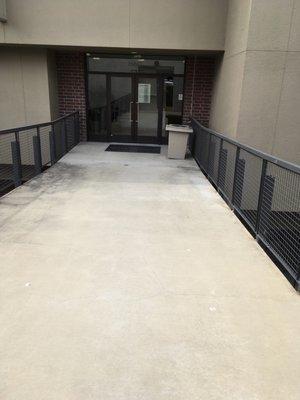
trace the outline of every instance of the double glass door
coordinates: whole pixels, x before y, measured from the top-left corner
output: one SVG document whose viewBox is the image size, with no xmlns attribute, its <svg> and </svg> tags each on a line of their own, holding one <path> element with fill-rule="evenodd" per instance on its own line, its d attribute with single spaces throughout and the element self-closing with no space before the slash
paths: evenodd
<svg viewBox="0 0 300 400">
<path fill-rule="evenodd" d="M 160 108 L 161 102 L 159 97 L 161 92 L 159 89 L 160 80 L 156 77 L 150 76 L 125 76 L 111 75 L 110 80 L 110 97 L 109 102 L 111 106 L 110 115 L 110 140 L 116 140 L 150 142 L 154 142 L 158 141 L 161 135 L 161 123 L 160 125 L 161 112 Z"/>
<path fill-rule="evenodd" d="M 163 81 L 160 76 L 131 74 L 112 74 L 102 75 L 102 81 L 99 75 L 92 76 L 93 84 L 90 89 L 90 93 L 92 93 L 92 108 L 90 100 L 89 129 L 92 134 L 90 136 L 92 140 L 131 142 L 160 143 L 162 140 L 162 116 L 163 100 L 162 89 Z"/>
</svg>

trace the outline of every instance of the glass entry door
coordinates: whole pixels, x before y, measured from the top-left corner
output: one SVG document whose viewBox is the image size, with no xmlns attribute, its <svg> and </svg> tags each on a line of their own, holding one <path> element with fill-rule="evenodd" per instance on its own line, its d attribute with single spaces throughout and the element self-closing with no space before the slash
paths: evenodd
<svg viewBox="0 0 300 400">
<path fill-rule="evenodd" d="M 162 137 L 163 103 L 163 86 L 164 82 L 163 77 L 143 74 L 106 73 L 108 74 L 90 74 L 89 79 L 89 102 L 88 117 L 89 139 L 95 140 L 108 141 L 152 143 L 159 143 L 166 138 Z"/>
<path fill-rule="evenodd" d="M 134 89 L 133 78 L 130 76 L 118 76 L 112 75 L 110 81 L 110 91 L 109 95 L 110 113 L 110 135 L 112 140 L 130 140 L 132 136 L 135 127 L 134 124 L 134 111 L 133 107 L 134 103 Z"/>
<path fill-rule="evenodd" d="M 158 141 L 160 128 L 159 123 L 160 116 L 159 104 L 160 106 L 159 95 L 160 91 L 158 90 L 160 82 L 157 77 L 149 77 L 136 76 L 135 91 L 135 108 L 136 112 L 135 131 L 135 136 L 138 141 L 152 142 Z"/>
</svg>

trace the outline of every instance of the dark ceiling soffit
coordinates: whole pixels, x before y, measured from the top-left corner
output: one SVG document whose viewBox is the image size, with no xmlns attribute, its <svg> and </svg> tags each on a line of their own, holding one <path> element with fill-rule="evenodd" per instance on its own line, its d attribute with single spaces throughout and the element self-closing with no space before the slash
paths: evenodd
<svg viewBox="0 0 300 400">
<path fill-rule="evenodd" d="M 120 48 L 116 47 L 112 48 L 104 47 L 95 47 L 73 46 L 65 46 L 34 44 L 11 44 L 1 43 L 0 47 L 8 47 L 37 48 L 45 48 L 51 50 L 67 52 L 68 51 L 78 51 L 86 53 L 97 54 L 120 54 L 118 55 L 127 54 L 132 54 L 133 51 L 141 55 L 145 54 L 154 55 L 162 55 L 193 56 L 197 55 L 202 56 L 217 56 L 223 54 L 225 50 L 198 50 L 170 49 L 159 49 L 151 48 L 153 49 L 133 48 Z"/>
</svg>

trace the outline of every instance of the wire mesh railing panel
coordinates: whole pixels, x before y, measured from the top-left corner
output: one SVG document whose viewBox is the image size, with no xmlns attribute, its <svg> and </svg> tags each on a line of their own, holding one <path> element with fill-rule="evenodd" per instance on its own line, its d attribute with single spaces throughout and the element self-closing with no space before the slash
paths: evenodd
<svg viewBox="0 0 300 400">
<path fill-rule="evenodd" d="M 53 124 L 53 136 L 55 151 L 56 159 L 58 160 L 59 159 L 65 154 L 66 142 L 64 135 L 64 122 L 62 121 L 58 121 Z"/>
<path fill-rule="evenodd" d="M 11 190 L 14 186 L 13 164 L 12 155 L 12 150 L 11 143 L 15 141 L 15 133 L 4 134 L 0 135 L 0 196 L 6 193 L 10 188 Z"/>
<path fill-rule="evenodd" d="M 194 156 L 197 161 L 201 167 L 206 173 L 207 171 L 207 166 L 209 150 L 209 146 L 210 134 L 204 130 L 200 128 L 200 134 L 196 135 L 195 138 Z"/>
<path fill-rule="evenodd" d="M 75 141 L 76 139 L 74 134 L 75 128 L 75 120 L 73 116 L 72 117 L 66 118 L 65 122 L 66 136 L 67 149 L 69 150 L 73 148 L 74 147 L 76 143 Z"/>
<path fill-rule="evenodd" d="M 79 142 L 79 116 L 77 111 L 52 122 L 17 128 L 0 131 L 0 196 L 23 183 L 42 172 L 43 168 L 48 165 L 53 164 Z"/>
<path fill-rule="evenodd" d="M 262 171 L 262 159 L 252 154 L 245 150 L 241 149 L 236 163 L 235 178 L 235 183 L 233 201 L 234 206 L 239 209 L 253 229 L 256 227 L 258 206 Z"/>
<path fill-rule="evenodd" d="M 47 126 L 40 127 L 39 131 L 41 150 L 41 155 L 42 167 L 44 167 L 51 163 L 50 144 L 50 135 L 52 130 L 52 126 L 51 125 L 47 125 Z"/>
<path fill-rule="evenodd" d="M 237 142 L 225 136 L 204 127 L 193 119 L 192 124 L 195 132 L 191 138 L 191 151 L 202 170 L 208 177 L 239 217 L 256 237 L 267 253 L 275 259 L 280 268 L 296 288 L 300 291 L 300 167 L 286 162 Z"/>
<path fill-rule="evenodd" d="M 35 169 L 34 150 L 33 139 L 37 134 L 37 130 L 35 127 L 34 129 L 24 130 L 18 134 L 19 140 L 20 152 L 21 158 L 22 180 L 26 181 L 32 178 L 35 174 Z"/>
<path fill-rule="evenodd" d="M 221 143 L 221 139 L 213 135 L 211 135 L 209 151 L 208 164 L 208 174 L 209 176 L 216 185 L 218 180 L 219 162 L 220 149 Z"/>
<path fill-rule="evenodd" d="M 276 165 L 272 163 L 268 163 L 264 182 L 262 199 L 261 216 L 259 229 L 259 233 L 272 248 L 285 262 L 294 272 L 300 273 L 300 185 L 300 175 Z"/>
<path fill-rule="evenodd" d="M 210 133 L 204 131 L 202 137 L 203 137 L 200 152 L 200 156 L 201 164 L 206 173 L 207 173 L 208 167 L 209 146 L 210 142 Z"/>
<path fill-rule="evenodd" d="M 232 144 L 223 140 L 222 150 L 221 154 L 222 160 L 222 164 L 220 164 L 220 168 L 219 172 L 222 179 L 220 181 L 220 187 L 227 198 L 230 201 L 232 198 L 234 179 L 235 169 L 236 147 Z"/>
</svg>

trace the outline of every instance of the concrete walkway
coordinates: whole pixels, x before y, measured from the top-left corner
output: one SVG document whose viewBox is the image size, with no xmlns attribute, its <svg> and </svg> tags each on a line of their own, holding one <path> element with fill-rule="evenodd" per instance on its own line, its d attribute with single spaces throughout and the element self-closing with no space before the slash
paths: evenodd
<svg viewBox="0 0 300 400">
<path fill-rule="evenodd" d="M 80 145 L 44 174 L 0 199 L 0 252 L 1 256 L 0 281 L 1 326 L 0 331 L 0 400 L 300 400 L 300 298 L 202 175 L 193 160 L 178 161 L 166 159 L 165 154 L 157 155 L 104 152 L 105 145 L 88 143 Z"/>
</svg>

